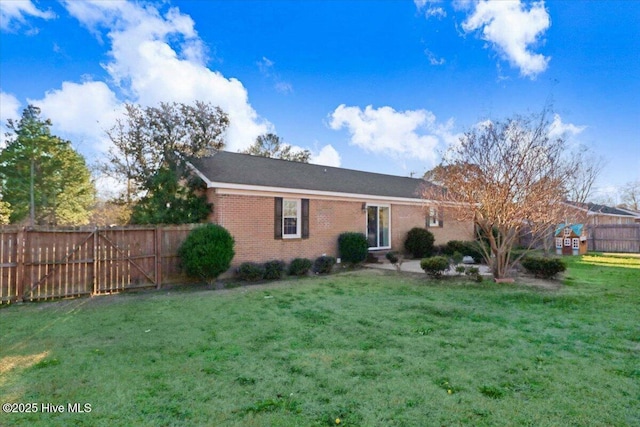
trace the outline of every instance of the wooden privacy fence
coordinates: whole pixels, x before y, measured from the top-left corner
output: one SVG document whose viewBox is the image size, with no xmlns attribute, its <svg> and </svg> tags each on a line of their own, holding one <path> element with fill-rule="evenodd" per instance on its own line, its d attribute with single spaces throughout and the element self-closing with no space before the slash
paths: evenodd
<svg viewBox="0 0 640 427">
<path fill-rule="evenodd" d="M 616 225 L 597 225 L 588 227 L 588 251 L 609 252 L 640 253 L 640 224 L 620 224 Z"/>
<path fill-rule="evenodd" d="M 0 228 L 0 305 L 17 301 L 30 301 L 109 293 L 138 288 L 149 287 L 160 288 L 162 284 L 184 279 L 180 272 L 177 250 L 189 233 L 196 225 L 181 225 L 181 226 L 99 228 L 87 229 L 19 229 Z"/>
</svg>

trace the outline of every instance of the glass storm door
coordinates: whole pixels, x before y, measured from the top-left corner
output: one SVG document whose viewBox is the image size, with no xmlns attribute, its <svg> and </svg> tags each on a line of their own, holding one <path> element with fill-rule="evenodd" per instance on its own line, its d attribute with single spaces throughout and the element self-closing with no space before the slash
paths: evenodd
<svg viewBox="0 0 640 427">
<path fill-rule="evenodd" d="M 390 248 L 390 208 L 387 206 L 367 206 L 367 237 L 370 248 Z"/>
</svg>

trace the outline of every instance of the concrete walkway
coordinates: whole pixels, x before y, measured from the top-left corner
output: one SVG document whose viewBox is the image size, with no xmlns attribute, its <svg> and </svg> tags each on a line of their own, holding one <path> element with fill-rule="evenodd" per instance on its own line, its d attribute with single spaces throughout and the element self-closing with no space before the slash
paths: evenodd
<svg viewBox="0 0 640 427">
<path fill-rule="evenodd" d="M 424 274 L 424 270 L 420 267 L 420 260 L 406 260 L 402 263 L 401 270 L 403 272 L 420 273 Z M 370 268 L 386 270 L 396 271 L 396 267 L 388 262 L 383 262 L 381 263 L 371 263 L 363 265 L 367 268 Z M 460 264 L 469 267 L 475 267 L 479 268 L 479 271 L 482 276 L 490 276 L 492 275 L 489 267 L 483 264 Z M 450 269 L 445 272 L 446 275 L 457 275 L 454 269 Z"/>
</svg>

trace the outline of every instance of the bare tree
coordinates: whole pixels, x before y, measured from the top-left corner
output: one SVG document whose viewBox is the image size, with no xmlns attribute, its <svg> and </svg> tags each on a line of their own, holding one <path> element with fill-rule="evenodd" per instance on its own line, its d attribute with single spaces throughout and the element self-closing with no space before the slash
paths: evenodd
<svg viewBox="0 0 640 427">
<path fill-rule="evenodd" d="M 310 150 L 302 150 L 294 151 L 292 146 L 283 142 L 282 138 L 272 133 L 267 133 L 257 137 L 255 143 L 247 149 L 243 153 L 259 156 L 282 159 L 292 161 L 296 161 L 308 164 L 311 154 Z"/>
<path fill-rule="evenodd" d="M 586 203 L 592 195 L 592 189 L 595 182 L 600 173 L 605 166 L 605 162 L 603 158 L 597 155 L 585 146 L 581 145 L 572 153 L 573 161 L 572 170 L 568 173 L 566 185 L 568 192 L 568 199 L 573 202 L 580 204 Z"/>
<path fill-rule="evenodd" d="M 640 180 L 632 181 L 627 183 L 623 186 L 621 196 L 622 206 L 628 209 L 631 209 L 636 211 L 640 211 Z"/>
<path fill-rule="evenodd" d="M 550 138 L 548 114 L 546 108 L 542 113 L 529 116 L 514 116 L 503 121 L 485 122 L 464 134 L 458 145 L 450 147 L 441 164 L 428 175 L 443 187 L 425 187 L 423 197 L 432 205 L 443 207 L 460 221 L 474 221 L 479 238 L 487 243 L 481 246 L 485 260 L 497 279 L 508 277 L 510 269 L 525 253 L 514 257 L 512 250 L 523 232 L 529 235 L 529 248 L 533 247 L 548 235 L 550 230 L 566 218 L 569 207 L 565 202 L 568 194 L 568 185 L 579 170 L 575 157 L 568 155 L 565 138 Z"/>
</svg>

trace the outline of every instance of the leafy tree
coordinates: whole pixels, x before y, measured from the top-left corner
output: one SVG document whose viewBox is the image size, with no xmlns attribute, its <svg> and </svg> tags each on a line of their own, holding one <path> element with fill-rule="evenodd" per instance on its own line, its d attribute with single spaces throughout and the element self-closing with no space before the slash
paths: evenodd
<svg viewBox="0 0 640 427">
<path fill-rule="evenodd" d="M 4 225 L 9 224 L 10 220 L 10 215 L 11 211 L 10 209 L 10 205 L 2 200 L 0 200 L 0 225 Z"/>
<path fill-rule="evenodd" d="M 292 146 L 283 142 L 280 137 L 272 133 L 267 133 L 257 137 L 255 143 L 244 152 L 244 153 L 253 155 L 299 162 L 308 163 L 311 155 L 310 150 L 302 150 L 294 151 Z"/>
<path fill-rule="evenodd" d="M 228 116 L 220 108 L 197 100 L 193 105 L 178 103 L 162 103 L 156 107 L 143 107 L 132 104 L 126 105 L 124 117 L 118 120 L 115 126 L 107 131 L 113 146 L 101 168 L 104 173 L 126 184 L 126 190 L 122 198 L 124 203 L 133 205 L 132 222 L 141 223 L 158 223 L 197 222 L 205 218 L 209 210 L 199 190 L 197 180 L 193 180 L 185 163 L 189 157 L 200 157 L 224 148 L 224 133 L 229 123 Z"/>
<path fill-rule="evenodd" d="M 3 200 L 11 206 L 10 221 L 14 223 L 22 221 L 29 217 L 31 225 L 78 225 L 88 223 L 95 198 L 95 191 L 89 170 L 83 157 L 72 148 L 71 143 L 51 134 L 51 120 L 40 118 L 40 109 L 30 104 L 23 112 L 21 119 L 17 122 L 8 120 L 9 141 L 0 154 L 0 181 L 2 181 Z"/>
<path fill-rule="evenodd" d="M 511 251 L 524 231 L 530 235 L 529 249 L 545 238 L 550 228 L 559 223 L 567 216 L 567 207 L 565 203 L 573 177 L 579 174 L 580 162 L 569 152 L 564 137 L 551 138 L 547 109 L 541 113 L 528 116 L 515 116 L 502 121 L 486 122 L 465 133 L 458 145 L 451 146 L 439 168 L 434 169 L 433 174 L 442 187 L 426 187 L 423 197 L 446 209 L 459 220 L 475 222 L 478 237 L 484 237 L 488 244 L 481 246 L 483 256 L 496 278 L 506 277 L 510 269 L 527 251 L 523 251 L 516 256 Z"/>
<path fill-rule="evenodd" d="M 199 179 L 192 177 L 187 178 L 192 181 L 187 183 L 180 182 L 180 177 L 174 169 L 168 168 L 162 168 L 151 179 L 149 187 L 150 191 L 133 206 L 130 222 L 134 224 L 171 224 L 196 223 L 207 217 L 210 211 L 210 205 L 206 202 L 205 189 L 201 187 L 199 194 L 192 192 L 202 183 Z"/>
</svg>

